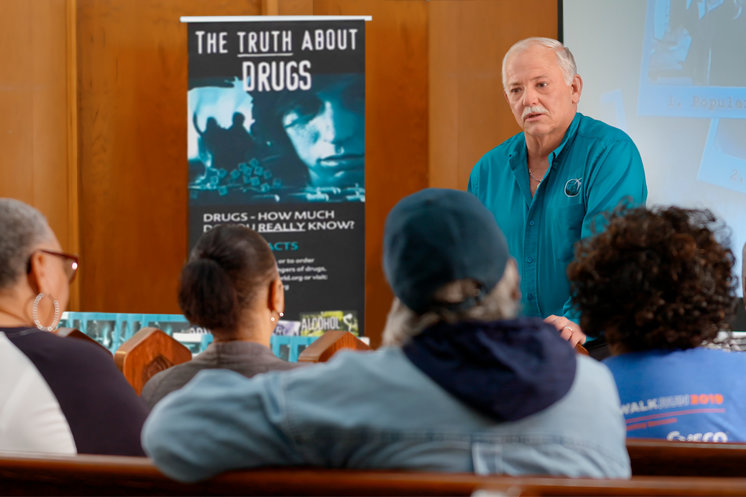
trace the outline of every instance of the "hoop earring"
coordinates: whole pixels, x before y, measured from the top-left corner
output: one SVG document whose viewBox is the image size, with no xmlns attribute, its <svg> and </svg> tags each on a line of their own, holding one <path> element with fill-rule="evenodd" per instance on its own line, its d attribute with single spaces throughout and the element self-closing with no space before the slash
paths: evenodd
<svg viewBox="0 0 746 497">
<path fill-rule="evenodd" d="M 51 332 L 55 330 L 59 321 L 60 315 L 60 305 L 56 298 L 53 297 L 42 292 L 40 292 L 34 300 L 32 308 L 32 318 L 35 325 L 38 329 Z M 51 324 L 47 327 L 42 325 L 38 317 L 38 307 L 41 301 L 41 300 L 46 297 L 51 299 L 54 307 L 54 316 Z"/>
</svg>

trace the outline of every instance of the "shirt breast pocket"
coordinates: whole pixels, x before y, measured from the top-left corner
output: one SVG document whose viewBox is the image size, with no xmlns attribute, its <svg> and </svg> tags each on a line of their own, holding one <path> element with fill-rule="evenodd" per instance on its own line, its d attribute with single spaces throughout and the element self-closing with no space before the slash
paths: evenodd
<svg viewBox="0 0 746 497">
<path fill-rule="evenodd" d="M 580 239 L 582 231 L 582 226 L 585 214 L 585 209 L 581 202 L 576 204 L 568 205 L 557 208 L 556 212 L 552 219 L 554 227 L 554 238 L 553 243 L 555 247 L 557 258 L 561 261 L 570 261 L 574 255 L 574 244 Z"/>
</svg>

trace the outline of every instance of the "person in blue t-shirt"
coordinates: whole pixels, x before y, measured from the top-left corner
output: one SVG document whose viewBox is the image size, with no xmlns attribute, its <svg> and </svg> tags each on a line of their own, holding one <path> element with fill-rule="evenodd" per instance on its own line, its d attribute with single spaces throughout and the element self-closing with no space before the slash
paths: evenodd
<svg viewBox="0 0 746 497">
<path fill-rule="evenodd" d="M 616 128 L 578 113 L 577 108 L 583 86 L 571 52 L 558 41 L 546 38 L 529 38 L 513 44 L 503 59 L 502 71 L 504 94 L 517 122 L 523 131 L 488 152 L 477 162 L 470 175 L 468 187 L 490 210 L 507 238 L 510 252 L 519 263 L 523 311 L 525 315 L 546 318 L 573 346 L 587 339 L 577 322 L 578 316 L 570 304 L 566 268 L 573 255 L 573 247 L 577 241 L 590 235 L 593 223 L 600 213 L 612 210 L 623 200 L 632 205 L 644 205 L 647 195 L 645 175 L 640 154 L 628 135 Z"/>
<path fill-rule="evenodd" d="M 575 261 L 568 266 L 568 273 L 574 302 L 581 313 L 581 325 L 588 334 L 604 332 L 613 356 L 603 361 L 611 370 L 618 387 L 628 437 L 713 442 L 746 441 L 746 380 L 740 373 L 746 369 L 746 353 L 703 346 L 713 343 L 721 330 L 727 329 L 735 311 L 737 278 L 733 275 L 734 254 L 728 248 L 717 220 L 709 211 L 661 207 L 651 210 L 640 208 L 616 212 L 610 217 L 604 232 L 581 243 Z"/>
</svg>

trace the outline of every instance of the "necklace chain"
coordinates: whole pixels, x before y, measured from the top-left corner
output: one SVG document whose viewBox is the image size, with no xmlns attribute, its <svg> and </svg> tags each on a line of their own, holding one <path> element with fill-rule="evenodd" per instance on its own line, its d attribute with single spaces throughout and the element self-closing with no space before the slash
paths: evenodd
<svg viewBox="0 0 746 497">
<path fill-rule="evenodd" d="M 535 175 L 534 174 L 531 168 L 528 168 L 528 172 L 531 179 L 532 179 L 538 183 L 541 183 L 543 179 L 544 178 L 539 178 Z"/>
</svg>

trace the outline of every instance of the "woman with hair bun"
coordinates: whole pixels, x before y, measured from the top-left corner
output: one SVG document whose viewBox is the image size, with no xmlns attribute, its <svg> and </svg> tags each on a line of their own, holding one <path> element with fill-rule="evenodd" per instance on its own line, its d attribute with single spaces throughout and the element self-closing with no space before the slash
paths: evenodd
<svg viewBox="0 0 746 497">
<path fill-rule="evenodd" d="M 150 408 L 169 393 L 182 387 L 202 369 L 229 369 L 248 377 L 271 370 L 287 370 L 301 365 L 276 358 L 269 347 L 271 335 L 284 310 L 284 290 L 271 249 L 265 240 L 254 231 L 244 226 L 227 224 L 219 226 L 204 234 L 198 241 L 181 273 L 178 298 L 179 304 L 186 318 L 195 325 L 209 329 L 214 337 L 213 343 L 193 360 L 162 371 L 149 380 L 141 393 Z"/>
</svg>

